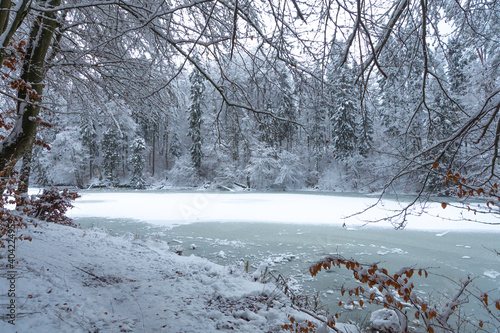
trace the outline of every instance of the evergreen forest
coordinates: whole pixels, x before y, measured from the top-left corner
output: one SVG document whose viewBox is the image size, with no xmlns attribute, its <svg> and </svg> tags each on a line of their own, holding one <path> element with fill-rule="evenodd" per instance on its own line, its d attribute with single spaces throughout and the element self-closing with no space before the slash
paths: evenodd
<svg viewBox="0 0 500 333">
<path fill-rule="evenodd" d="M 3 170 L 22 170 L 25 182 L 39 187 L 54 185 L 93 187 L 173 188 L 248 189 L 278 191 L 312 189 L 327 191 L 383 192 L 451 194 L 496 193 L 500 116 L 499 63 L 500 10 L 497 1 L 302 1 L 112 1 L 43 1 L 2 1 L 0 56 L 2 60 L 1 139 L 0 158 Z"/>
</svg>

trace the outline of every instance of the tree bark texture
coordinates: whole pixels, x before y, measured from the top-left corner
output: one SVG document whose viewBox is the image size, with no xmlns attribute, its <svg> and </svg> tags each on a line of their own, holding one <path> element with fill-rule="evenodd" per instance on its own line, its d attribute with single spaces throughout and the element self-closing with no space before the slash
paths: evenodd
<svg viewBox="0 0 500 333">
<path fill-rule="evenodd" d="M 43 81 L 45 74 L 45 58 L 49 49 L 57 25 L 56 18 L 56 12 L 48 12 L 46 13 L 41 13 L 35 20 L 31 29 L 29 40 L 22 68 L 21 81 L 18 92 L 17 113 L 17 118 L 13 129 L 9 135 L 0 145 L 0 170 L 4 170 L 8 165 L 12 166 L 26 153 L 31 149 L 37 130 L 37 117 L 39 113 L 42 101 L 43 85 Z M 44 3 L 49 7 L 58 6 L 62 0 L 54 0 Z"/>
</svg>

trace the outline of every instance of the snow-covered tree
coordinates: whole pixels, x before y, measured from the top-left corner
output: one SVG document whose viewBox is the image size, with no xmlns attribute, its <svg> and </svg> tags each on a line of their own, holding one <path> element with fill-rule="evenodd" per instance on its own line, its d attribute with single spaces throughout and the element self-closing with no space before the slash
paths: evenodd
<svg viewBox="0 0 500 333">
<path fill-rule="evenodd" d="M 171 139 L 170 146 L 170 154 L 175 157 L 174 158 L 178 159 L 181 155 L 182 154 L 181 147 L 180 139 L 177 133 L 178 132 L 174 132 Z"/>
<path fill-rule="evenodd" d="M 98 135 L 96 129 L 91 122 L 89 122 L 82 120 L 82 126 L 80 130 L 81 141 L 82 143 L 84 155 L 85 155 L 88 162 L 88 169 L 89 179 L 92 179 L 94 176 L 94 168 L 96 167 L 96 163 L 99 159 L 99 148 Z"/>
<path fill-rule="evenodd" d="M 330 107 L 330 118 L 332 129 L 332 145 L 336 158 L 343 160 L 348 157 L 352 156 L 355 152 L 357 145 L 357 132 L 356 115 L 358 114 L 357 105 L 355 101 L 356 91 L 355 87 L 352 81 L 355 77 L 353 72 L 345 65 L 345 67 L 330 74 L 330 80 L 333 91 L 330 95 L 332 99 Z"/>
<path fill-rule="evenodd" d="M 168 171 L 167 175 L 168 177 L 168 182 L 173 185 L 179 187 L 195 187 L 200 185 L 201 181 L 198 171 L 193 165 L 189 156 L 183 155 L 176 162 L 172 169 Z"/>
<path fill-rule="evenodd" d="M 276 126 L 277 128 L 277 140 L 281 147 L 282 142 L 286 140 L 286 148 L 290 150 L 294 136 L 297 131 L 297 125 L 293 123 L 297 118 L 296 110 L 293 95 L 293 88 L 291 80 L 286 68 L 281 67 L 278 72 L 278 94 L 277 116 L 283 119 L 289 120 L 290 121 L 277 120 Z"/>
<path fill-rule="evenodd" d="M 132 187 L 139 189 L 144 188 L 145 182 L 144 178 L 145 160 L 144 154 L 146 149 L 145 142 L 143 138 L 136 138 L 132 143 L 130 148 L 131 152 L 130 162 L 131 168 L 131 176 L 130 183 Z"/>
<path fill-rule="evenodd" d="M 447 66 L 447 74 L 450 86 L 451 91 L 454 96 L 459 96 L 463 93 L 466 88 L 464 85 L 466 81 L 467 77 L 466 71 L 467 69 L 468 61 L 465 50 L 466 46 L 463 40 L 460 36 L 453 36 L 448 39 L 447 58 L 448 63 Z"/>
<path fill-rule="evenodd" d="M 85 155 L 81 153 L 84 149 L 80 140 L 78 128 L 70 128 L 57 134 L 54 141 L 50 143 L 51 150 L 41 150 L 37 155 L 37 164 L 42 167 L 34 168 L 38 175 L 35 179 L 40 182 L 44 182 L 48 185 L 70 185 L 83 187 L 83 174 L 82 170 L 85 164 Z"/>
<path fill-rule="evenodd" d="M 328 107 L 329 103 L 325 96 L 324 90 L 320 83 L 316 81 L 308 82 L 302 82 L 301 88 L 304 101 L 304 107 L 308 112 L 303 114 L 303 118 L 307 125 L 307 130 L 306 145 L 310 162 L 310 172 L 308 176 L 308 182 L 311 186 L 315 186 L 323 169 L 324 161 L 327 159 L 326 152 L 329 142 L 327 131 L 328 114 Z"/>
<path fill-rule="evenodd" d="M 354 102 L 347 98 L 340 101 L 335 110 L 331 118 L 332 124 L 332 145 L 335 155 L 338 159 L 343 160 L 348 157 L 352 156 L 355 152 L 357 142 L 356 131 L 356 124 L 353 116 L 356 110 Z"/>
<path fill-rule="evenodd" d="M 278 160 L 279 170 L 275 179 L 274 183 L 279 186 L 286 190 L 295 189 L 300 189 L 304 184 L 304 165 L 301 160 L 300 156 L 296 155 L 285 150 L 278 154 Z"/>
<path fill-rule="evenodd" d="M 120 145 L 118 133 L 115 129 L 112 128 L 107 130 L 104 134 L 101 142 L 101 146 L 103 151 L 102 156 L 103 175 L 106 185 L 110 186 L 114 186 L 118 185 L 119 181 L 118 175 L 118 171 L 120 160 Z"/>
<path fill-rule="evenodd" d="M 367 108 L 364 108 L 360 116 L 361 120 L 357 125 L 357 149 L 359 154 L 364 157 L 368 157 L 370 150 L 373 145 L 373 134 L 374 136 L 373 119 L 369 113 Z"/>
<path fill-rule="evenodd" d="M 277 159 L 277 153 L 275 149 L 270 147 L 255 147 L 252 152 L 252 155 L 246 169 L 249 179 L 251 188 L 260 189 L 269 189 L 274 185 L 280 168 Z"/>
<path fill-rule="evenodd" d="M 276 150 L 275 160 L 280 163 L 279 153 L 285 150 L 298 156 L 307 164 L 306 183 L 312 187 L 324 171 L 341 164 L 361 170 L 368 164 L 369 150 L 389 152 L 385 160 L 390 172 L 403 160 L 426 172 L 443 172 L 450 165 L 484 181 L 490 175 L 497 179 L 497 127 L 499 43 L 495 38 L 500 26 L 499 3 L 472 1 L 464 11 L 459 2 L 424 2 L 392 1 L 381 2 L 376 10 L 368 3 L 360 7 L 357 15 L 337 3 L 326 6 L 305 2 L 283 9 L 281 2 L 229 2 L 211 9 L 206 2 L 158 1 L 130 0 L 125 7 L 121 2 L 31 1 L 19 0 L 13 8 L 8 0 L 0 4 L 0 31 L 4 37 L 0 49 L 3 83 L 0 87 L 2 94 L 0 162 L 15 161 L 31 148 L 44 107 L 62 116 L 48 142 L 52 144 L 57 133 L 69 127 L 79 126 L 78 139 L 83 145 L 84 166 L 80 168 L 84 182 L 96 176 L 96 166 L 108 163 L 101 146 L 105 130 L 112 127 L 117 131 L 119 160 L 114 169 L 115 181 L 124 181 L 131 176 L 126 168 L 131 140 L 138 136 L 145 138 L 147 171 L 159 170 L 186 148 L 190 148 L 191 162 L 205 179 L 240 177 L 250 164 L 252 148 L 266 145 Z M 296 15 L 306 11 L 312 19 L 304 26 L 296 26 Z M 273 17 L 281 24 L 268 30 L 260 28 Z M 440 33 L 442 19 L 447 19 L 447 34 Z M 279 120 L 275 116 L 300 122 L 303 127 Z M 439 160 L 442 168 L 430 169 L 434 157 Z M 320 32 L 331 40 L 327 43 L 314 37 Z M 191 138 L 191 147 L 183 141 L 186 131 Z M 345 162 L 332 164 L 333 153 Z M 181 137 L 180 152 L 176 147 L 176 135 Z M 336 21 L 333 17 L 345 17 L 341 25 Z M 203 97 L 205 85 L 210 93 Z M 372 128 L 376 139 L 371 142 Z M 483 170 L 480 176 L 472 170 Z"/>
<path fill-rule="evenodd" d="M 203 112 L 203 102 L 205 87 L 205 81 L 202 75 L 198 69 L 194 69 L 189 78 L 191 84 L 190 93 L 190 99 L 189 114 L 188 118 L 189 122 L 189 129 L 188 134 L 191 138 L 192 142 L 190 149 L 191 159 L 194 167 L 201 173 L 201 163 L 203 155 L 202 146 L 201 126 L 203 122 L 202 118 Z"/>
<path fill-rule="evenodd" d="M 427 126 L 428 115 L 420 96 L 422 89 L 422 69 L 424 64 L 422 59 L 413 57 L 407 52 L 396 52 L 395 48 L 399 47 L 395 40 L 391 39 L 386 53 L 388 65 L 387 77 L 380 77 L 378 83 L 379 94 L 380 103 L 378 107 L 384 128 L 386 136 L 391 138 L 391 146 L 389 149 L 400 154 L 413 154 L 424 147 L 428 138 Z"/>
</svg>

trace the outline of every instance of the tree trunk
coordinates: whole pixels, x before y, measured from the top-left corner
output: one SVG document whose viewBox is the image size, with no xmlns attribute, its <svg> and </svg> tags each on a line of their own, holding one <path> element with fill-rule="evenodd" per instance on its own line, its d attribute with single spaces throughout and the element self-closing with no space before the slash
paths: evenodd
<svg viewBox="0 0 500 333">
<path fill-rule="evenodd" d="M 30 33 L 30 37 L 23 64 L 21 79 L 22 79 L 18 92 L 17 119 L 13 129 L 9 135 L 0 145 L 0 170 L 4 170 L 6 175 L 10 172 L 5 168 L 8 166 L 14 166 L 17 161 L 26 153 L 31 149 L 37 129 L 37 119 L 42 101 L 43 84 L 42 84 L 45 74 L 44 64 L 47 53 L 50 46 L 53 35 L 57 25 L 55 12 L 48 12 L 46 13 L 41 13 L 35 20 Z M 45 3 L 46 7 L 51 7 L 58 6 L 62 0 L 52 0 Z"/>
<path fill-rule="evenodd" d="M 165 140 L 165 170 L 168 170 L 169 164 L 168 159 L 169 153 L 168 155 L 169 143 L 168 136 L 168 132 L 165 132 L 164 136 Z M 168 127 L 168 124 L 167 125 Z"/>
<path fill-rule="evenodd" d="M 89 183 L 90 183 L 93 177 L 93 162 L 92 158 L 89 158 Z"/>
<path fill-rule="evenodd" d="M 155 136 L 153 133 L 152 142 L 152 175 L 154 178 L 155 172 L 155 140 Z"/>
<path fill-rule="evenodd" d="M 0 33 L 4 33 L 7 28 L 7 26 L 9 22 L 9 15 L 12 3 L 11 4 L 11 0 L 1 0 L 0 7 L 1 11 L 0 12 Z"/>
<path fill-rule="evenodd" d="M 28 11 L 27 6 L 30 0 L 26 0 L 20 1 L 12 8 L 12 1 L 8 0 L 1 0 L 0 5 L 0 66 L 2 66 L 4 61 L 7 56 L 7 48 L 10 43 L 13 36 L 21 24 L 25 17 Z M 12 12 L 13 17 L 10 16 Z"/>
<path fill-rule="evenodd" d="M 27 195 L 29 186 L 32 160 L 33 149 L 29 149 L 23 157 L 22 161 L 21 174 L 21 181 L 19 185 L 19 190 L 21 194 L 22 199 L 20 204 L 21 208 L 25 203 L 25 199 Z"/>
</svg>

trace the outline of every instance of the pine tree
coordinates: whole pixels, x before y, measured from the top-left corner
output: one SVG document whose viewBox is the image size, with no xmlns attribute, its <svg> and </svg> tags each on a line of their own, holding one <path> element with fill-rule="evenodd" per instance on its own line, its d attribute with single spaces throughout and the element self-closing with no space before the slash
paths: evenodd
<svg viewBox="0 0 500 333">
<path fill-rule="evenodd" d="M 461 95 L 465 89 L 465 85 L 466 77 L 465 70 L 468 62 L 464 54 L 464 50 L 465 46 L 459 37 L 451 37 L 448 42 L 448 53 L 447 51 L 448 68 L 447 73 L 449 80 L 451 90 L 454 95 Z"/>
<path fill-rule="evenodd" d="M 338 75 L 332 78 L 333 84 L 336 88 L 333 94 L 332 108 L 330 109 L 332 128 L 332 144 L 336 158 L 342 160 L 353 155 L 356 149 L 357 141 L 357 133 L 356 114 L 358 113 L 357 106 L 354 99 L 356 92 L 355 86 L 350 82 L 353 78 L 351 69 L 347 67 L 337 71 Z"/>
<path fill-rule="evenodd" d="M 278 145 L 277 138 L 277 128 L 279 121 L 268 115 L 261 115 L 258 119 L 259 140 L 265 143 L 269 146 L 274 148 Z M 265 110 L 267 113 L 276 115 L 276 111 L 274 107 L 272 99 L 268 96 L 263 96 L 263 103 Z"/>
<path fill-rule="evenodd" d="M 432 114 L 431 112 L 432 120 L 429 127 L 430 136 L 429 142 L 434 144 L 449 137 L 453 134 L 460 123 L 460 113 L 459 108 L 456 103 L 460 103 L 460 98 L 464 93 L 465 88 L 463 84 L 465 79 L 465 75 L 462 68 L 448 68 L 448 79 L 451 89 L 448 96 L 445 94 L 435 79 L 430 81 L 430 85 L 432 94 L 430 99 Z M 450 186 L 443 181 L 443 175 L 449 170 L 458 170 L 463 161 L 464 153 L 464 149 L 459 142 L 453 142 L 440 158 L 437 168 L 432 168 L 434 172 L 429 174 L 429 178 L 427 188 L 434 191 L 445 189 Z M 456 66 L 460 63 L 458 55 L 462 53 L 461 50 L 450 50 L 449 59 L 454 59 Z M 439 77 L 445 77 L 443 65 L 445 61 L 441 61 L 434 66 Z M 431 160 L 435 156 L 441 155 L 439 148 L 429 154 Z M 461 44 L 452 42 L 449 46 L 457 47 Z"/>
<path fill-rule="evenodd" d="M 181 155 L 181 150 L 180 139 L 176 131 L 174 133 L 171 140 L 170 150 L 170 154 L 176 158 L 177 160 Z"/>
<path fill-rule="evenodd" d="M 293 91 L 289 76 L 285 68 L 281 68 L 278 74 L 278 79 L 280 91 L 278 97 L 278 110 L 277 115 L 282 118 L 292 121 L 296 121 L 296 115 L 293 98 Z M 282 141 L 287 140 L 287 150 L 291 146 L 293 137 L 297 131 L 297 127 L 294 123 L 286 121 L 280 121 L 276 124 L 277 130 L 277 140 L 281 147 Z"/>
<path fill-rule="evenodd" d="M 144 179 L 145 160 L 144 153 L 146 149 L 145 142 L 143 138 L 136 138 L 130 147 L 132 155 L 131 154 L 130 163 L 132 167 L 132 173 L 130 182 L 132 187 L 139 189 L 145 188 L 144 187 L 145 182 Z"/>
<path fill-rule="evenodd" d="M 370 151 L 373 145 L 373 138 L 374 132 L 372 115 L 370 113 L 370 109 L 363 95 L 365 94 L 367 83 L 360 80 L 355 86 L 357 108 L 360 114 L 355 116 L 360 120 L 357 123 L 356 131 L 357 145 L 357 151 L 360 156 L 367 158 Z M 352 76 L 356 78 L 360 70 L 360 66 L 355 62 L 352 69 Z"/>
<path fill-rule="evenodd" d="M 315 166 L 314 169 L 315 169 L 313 177 L 316 181 L 312 181 L 315 183 L 319 177 L 320 167 L 320 162 L 324 154 L 324 150 L 328 142 L 326 131 L 326 127 L 325 120 L 326 122 L 327 105 L 326 101 L 320 98 L 320 90 L 313 93 L 316 98 L 313 99 L 312 108 L 312 114 L 310 134 L 308 137 L 309 145 L 312 149 L 312 154 L 314 161 Z"/>
<path fill-rule="evenodd" d="M 356 124 L 353 115 L 356 109 L 352 100 L 346 99 L 341 101 L 340 101 L 331 119 L 333 128 L 332 131 L 332 144 L 335 154 L 338 159 L 342 160 L 353 155 L 355 151 L 357 138 L 356 137 Z"/>
<path fill-rule="evenodd" d="M 118 185 L 119 180 L 117 174 L 119 166 L 120 160 L 119 147 L 120 149 L 118 134 L 114 129 L 108 129 L 104 134 L 101 144 L 103 151 L 103 166 L 104 178 L 106 185 L 110 186 L 114 186 Z"/>
<path fill-rule="evenodd" d="M 380 101 L 380 107 L 382 124 L 385 128 L 385 135 L 392 139 L 393 145 L 393 149 L 398 149 L 400 153 L 409 154 L 413 154 L 420 150 L 425 145 L 428 138 L 427 126 L 428 114 L 421 102 L 421 94 L 423 85 L 422 76 L 423 60 L 418 58 L 409 58 L 409 55 L 402 52 L 395 52 L 396 45 L 394 39 L 389 39 L 387 49 L 383 55 L 387 56 L 385 53 L 393 55 L 392 62 L 399 66 L 388 66 L 386 73 L 387 77 L 381 78 L 378 82 Z"/>
<path fill-rule="evenodd" d="M 93 176 L 94 165 L 99 156 L 99 150 L 97 136 L 95 129 L 92 124 L 88 122 L 84 122 L 80 130 L 81 140 L 83 146 L 85 150 L 85 156 L 88 161 L 89 171 L 89 178 L 91 179 Z"/>
<path fill-rule="evenodd" d="M 373 142 L 373 135 L 374 131 L 373 126 L 373 121 L 366 109 L 361 116 L 361 121 L 358 125 L 358 133 L 357 138 L 358 142 L 358 146 L 357 148 L 360 155 L 366 158 L 368 155 Z"/>
<path fill-rule="evenodd" d="M 192 144 L 190 148 L 191 159 L 194 167 L 200 172 L 201 168 L 201 161 L 203 156 L 202 149 L 202 138 L 201 134 L 202 116 L 202 107 L 205 88 L 204 79 L 200 71 L 195 68 L 189 78 L 191 85 L 190 94 L 191 92 L 191 104 L 189 108 L 189 129 L 188 134 L 192 140 Z"/>
</svg>

